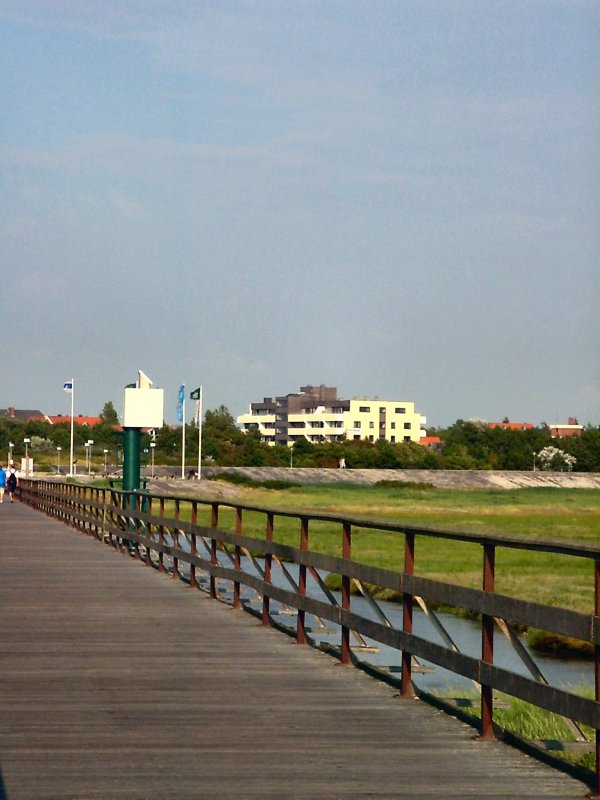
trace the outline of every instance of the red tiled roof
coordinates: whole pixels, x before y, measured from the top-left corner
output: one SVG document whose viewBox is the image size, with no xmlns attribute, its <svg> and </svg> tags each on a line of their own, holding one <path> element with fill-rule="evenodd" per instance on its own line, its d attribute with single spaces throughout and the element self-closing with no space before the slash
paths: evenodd
<svg viewBox="0 0 600 800">
<path fill-rule="evenodd" d="M 489 422 L 488 427 L 492 429 L 499 427 L 504 429 L 513 430 L 530 430 L 534 427 L 532 423 L 524 422 Z"/>
<path fill-rule="evenodd" d="M 93 416 L 77 415 L 73 417 L 74 424 L 82 426 L 94 426 L 103 422 L 102 418 L 98 416 Z M 48 422 L 50 424 L 59 424 L 63 423 L 70 424 L 70 415 L 59 415 L 53 416 L 43 415 L 32 419 L 36 421 Z"/>
<path fill-rule="evenodd" d="M 420 438 L 419 443 L 425 446 L 429 446 L 439 444 L 441 444 L 441 438 L 437 436 L 426 436 Z"/>
</svg>

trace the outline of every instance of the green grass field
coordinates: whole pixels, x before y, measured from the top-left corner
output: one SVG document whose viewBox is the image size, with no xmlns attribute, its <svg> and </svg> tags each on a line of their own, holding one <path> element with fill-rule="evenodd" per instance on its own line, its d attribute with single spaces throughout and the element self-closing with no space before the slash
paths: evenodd
<svg viewBox="0 0 600 800">
<path fill-rule="evenodd" d="M 497 490 L 470 490 L 425 488 L 361 487 L 342 485 L 306 485 L 277 490 L 240 487 L 239 503 L 277 509 L 338 514 L 359 519 L 380 520 L 451 530 L 513 534 L 539 539 L 551 539 L 565 542 L 600 543 L 600 490 L 539 489 Z M 593 609 L 593 563 L 584 559 L 498 548 L 496 558 L 496 589 L 501 593 L 590 613 Z M 482 553 L 480 546 L 418 536 L 416 547 L 416 572 L 420 575 L 478 588 L 481 584 Z M 353 528 L 353 559 L 397 570 L 402 570 L 404 538 L 401 534 L 360 529 Z M 316 522 L 310 524 L 310 548 L 341 556 L 341 529 L 337 524 Z M 299 521 L 276 517 L 275 536 L 277 541 L 299 545 Z M 260 536 L 264 535 L 265 519 L 263 514 L 244 512 L 244 534 Z M 221 510 L 220 525 L 233 527 L 233 513 Z"/>
</svg>

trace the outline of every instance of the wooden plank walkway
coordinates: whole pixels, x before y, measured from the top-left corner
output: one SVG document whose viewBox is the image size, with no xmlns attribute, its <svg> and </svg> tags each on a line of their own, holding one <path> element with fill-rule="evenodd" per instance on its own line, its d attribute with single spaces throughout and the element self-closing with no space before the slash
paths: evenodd
<svg viewBox="0 0 600 800">
<path fill-rule="evenodd" d="M 188 798 L 280 799 L 285 798 L 511 798 L 583 798 L 587 787 L 501 743 L 477 741 L 472 729 L 419 701 L 399 701 L 390 688 L 308 647 L 302 647 L 245 614 L 228 607 L 18 503 L 0 508 L 0 598 L 1 610 L 0 679 L 0 800 L 184 800 Z"/>
</svg>

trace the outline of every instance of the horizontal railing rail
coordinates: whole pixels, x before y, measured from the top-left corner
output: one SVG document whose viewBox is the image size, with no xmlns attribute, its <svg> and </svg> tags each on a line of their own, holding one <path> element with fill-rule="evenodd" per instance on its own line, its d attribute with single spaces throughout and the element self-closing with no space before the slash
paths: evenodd
<svg viewBox="0 0 600 800">
<path fill-rule="evenodd" d="M 590 745 L 596 753 L 595 790 L 600 792 L 600 547 L 585 543 L 567 543 L 516 536 L 450 531 L 347 516 L 271 508 L 229 501 L 121 490 L 51 481 L 21 479 L 19 490 L 23 502 L 138 558 L 147 565 L 186 581 L 193 588 L 201 588 L 201 574 L 210 597 L 222 599 L 221 581 L 231 586 L 231 603 L 236 609 L 249 604 L 242 597 L 242 587 L 257 593 L 262 603 L 260 614 L 264 625 L 275 624 L 271 601 L 296 611 L 296 642 L 311 642 L 306 615 L 340 626 L 340 645 L 333 648 L 344 665 L 354 660 L 351 636 L 363 647 L 366 638 L 401 651 L 400 695 L 408 699 L 416 694 L 413 671 L 420 658 L 474 682 L 480 687 L 481 737 L 488 740 L 495 737 L 493 692 L 502 692 L 564 717 L 579 740 L 587 739 L 579 724 L 595 729 L 595 737 Z M 594 608 L 587 614 L 496 593 L 496 551 L 502 548 L 588 559 L 594 590 Z M 536 628 L 591 644 L 595 653 L 595 695 L 593 699 L 549 685 L 513 633 L 516 625 Z M 481 590 L 415 575 L 415 544 L 422 537 L 453 540 L 478 546 L 482 552 Z M 362 563 L 352 558 L 352 535 L 365 530 L 396 534 L 405 554 L 402 572 Z M 459 652 L 430 607 L 433 603 L 452 606 L 481 616 L 481 658 Z M 522 675 L 494 663 L 494 638 L 496 626 L 507 635 L 532 677 Z M 402 628 L 395 628 L 365 588 L 365 583 L 398 592 L 403 600 Z M 341 537 L 338 556 L 310 550 L 310 526 L 324 522 Z M 418 603 L 441 629 L 442 645 L 416 635 L 413 630 L 414 607 Z M 299 525 L 297 545 L 274 541 L 276 518 L 295 519 Z M 376 619 L 352 609 L 351 589 L 354 584 L 367 599 Z M 264 532 L 260 536 L 243 533 L 245 513 L 261 517 Z M 339 600 L 325 586 L 320 573 L 335 573 L 341 576 L 341 596 Z M 223 526 L 222 509 L 234 513 L 230 526 Z M 199 524 L 199 510 L 209 512 L 209 524 Z M 283 586 L 274 582 L 274 566 L 281 571 Z M 316 589 L 308 587 L 308 575 L 315 579 Z"/>
</svg>

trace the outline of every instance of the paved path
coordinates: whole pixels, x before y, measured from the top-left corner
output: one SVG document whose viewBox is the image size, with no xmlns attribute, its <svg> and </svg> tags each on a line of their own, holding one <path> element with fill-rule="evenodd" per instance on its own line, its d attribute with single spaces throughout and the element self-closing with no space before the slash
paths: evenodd
<svg viewBox="0 0 600 800">
<path fill-rule="evenodd" d="M 0 660 L 0 800 L 185 800 L 189 798 L 231 798 L 273 800 L 284 798 L 506 798 L 583 798 L 586 787 L 500 743 L 478 741 L 469 727 L 418 701 L 399 701 L 390 688 L 308 647 L 302 647 L 245 614 L 231 609 L 16 502 L 0 508 L 0 597 L 1 619 Z"/>
</svg>

